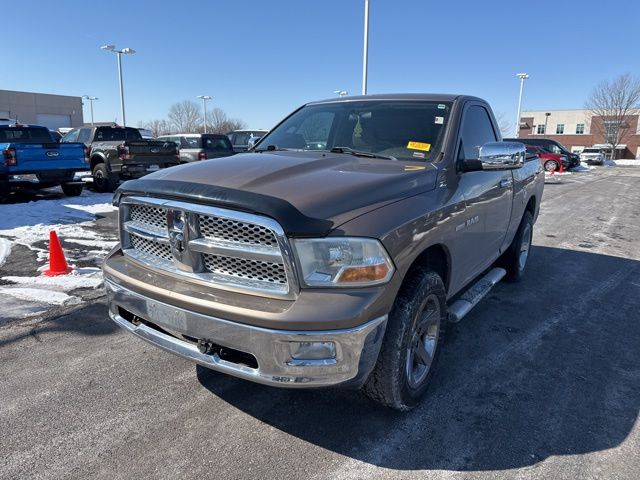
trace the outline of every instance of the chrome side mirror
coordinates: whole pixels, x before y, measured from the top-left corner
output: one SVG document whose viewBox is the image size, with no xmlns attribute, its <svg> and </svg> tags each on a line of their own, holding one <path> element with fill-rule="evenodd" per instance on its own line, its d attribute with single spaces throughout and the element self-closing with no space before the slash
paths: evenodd
<svg viewBox="0 0 640 480">
<path fill-rule="evenodd" d="M 491 142 L 483 145 L 480 149 L 478 159 L 483 170 L 500 170 L 521 168 L 525 162 L 526 154 L 526 149 L 524 143 L 514 142 Z"/>
</svg>

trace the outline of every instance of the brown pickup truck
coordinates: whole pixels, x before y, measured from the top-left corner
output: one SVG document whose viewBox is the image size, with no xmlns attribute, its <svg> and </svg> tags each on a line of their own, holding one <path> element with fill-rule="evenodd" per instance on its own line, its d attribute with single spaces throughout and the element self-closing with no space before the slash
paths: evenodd
<svg viewBox="0 0 640 480">
<path fill-rule="evenodd" d="M 544 184 L 543 170 L 537 157 L 527 158 L 522 143 L 503 143 L 489 104 L 473 96 L 397 94 L 332 99 L 303 105 L 268 133 L 250 152 L 209 162 L 198 162 L 165 170 L 122 184 L 113 199 L 120 209 L 120 245 L 109 254 L 103 266 L 110 316 L 119 325 L 152 344 L 204 366 L 248 380 L 281 387 L 316 387 L 337 385 L 361 388 L 374 400 L 400 410 L 410 409 L 427 389 L 444 339 L 447 321 L 459 321 L 502 277 L 517 281 L 525 271 Z"/>
</svg>

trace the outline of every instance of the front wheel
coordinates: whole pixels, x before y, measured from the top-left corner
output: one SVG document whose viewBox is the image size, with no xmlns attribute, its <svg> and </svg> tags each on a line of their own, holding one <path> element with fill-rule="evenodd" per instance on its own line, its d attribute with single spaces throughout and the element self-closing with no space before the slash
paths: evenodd
<svg viewBox="0 0 640 480">
<path fill-rule="evenodd" d="M 444 338 L 446 322 L 446 296 L 444 284 L 439 276 L 434 272 L 417 268 L 407 279 L 396 299 L 389 317 L 385 335 L 379 356 L 373 371 L 363 387 L 366 394 L 375 401 L 384 405 L 398 410 L 407 411 L 414 407 L 426 391 L 430 382 Z"/>
<path fill-rule="evenodd" d="M 63 193 L 67 196 L 78 196 L 82 194 L 83 189 L 83 185 L 79 184 L 62 184 L 61 186 Z"/>
<path fill-rule="evenodd" d="M 115 187 L 115 183 L 112 179 L 104 163 L 99 163 L 94 166 L 92 173 L 93 179 L 93 183 L 95 190 L 102 193 L 107 192 L 113 192 Z"/>
</svg>

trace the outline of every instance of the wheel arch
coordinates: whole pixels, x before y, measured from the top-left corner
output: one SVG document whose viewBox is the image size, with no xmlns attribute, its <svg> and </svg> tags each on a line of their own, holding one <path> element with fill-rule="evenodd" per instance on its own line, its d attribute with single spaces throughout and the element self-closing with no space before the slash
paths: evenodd
<svg viewBox="0 0 640 480">
<path fill-rule="evenodd" d="M 420 268 L 431 270 L 438 274 L 441 278 L 445 287 L 445 291 L 449 291 L 451 276 L 451 256 L 447 247 L 444 244 L 438 243 L 425 248 L 413 261 L 409 267 L 403 281 L 403 285 L 407 279 L 415 269 Z"/>
<path fill-rule="evenodd" d="M 105 163 L 106 166 L 106 160 L 103 156 L 98 154 L 95 154 L 91 156 L 90 163 L 91 170 L 93 171 L 93 170 L 97 164 L 101 163 Z"/>
</svg>

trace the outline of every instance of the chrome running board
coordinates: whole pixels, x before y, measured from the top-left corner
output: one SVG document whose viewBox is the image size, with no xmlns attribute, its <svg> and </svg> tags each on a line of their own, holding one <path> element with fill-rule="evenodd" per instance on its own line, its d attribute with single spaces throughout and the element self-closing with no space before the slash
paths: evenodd
<svg viewBox="0 0 640 480">
<path fill-rule="evenodd" d="M 466 316 L 473 307 L 477 305 L 496 284 L 499 283 L 506 274 L 506 270 L 502 268 L 494 268 L 481 278 L 467 290 L 452 304 L 448 308 L 448 318 L 450 322 L 456 323 Z"/>
</svg>

